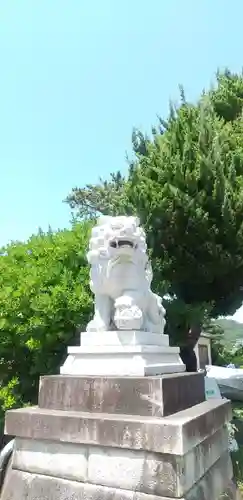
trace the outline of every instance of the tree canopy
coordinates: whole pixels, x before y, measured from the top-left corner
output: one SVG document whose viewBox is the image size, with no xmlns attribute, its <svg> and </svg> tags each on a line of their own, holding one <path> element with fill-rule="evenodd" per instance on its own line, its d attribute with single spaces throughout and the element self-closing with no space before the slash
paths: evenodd
<svg viewBox="0 0 243 500">
<path fill-rule="evenodd" d="M 233 314 L 243 301 L 243 124 L 242 116 L 243 100 L 243 75 L 231 74 L 228 70 L 217 74 L 216 86 L 207 92 L 203 92 L 196 103 L 187 102 L 182 87 L 179 106 L 171 104 L 168 120 L 160 118 L 157 126 L 152 128 L 152 137 L 145 136 L 136 129 L 133 134 L 134 159 L 129 163 L 128 175 L 124 177 L 118 172 L 113 173 L 110 179 L 99 184 L 73 189 L 67 200 L 79 217 L 93 218 L 97 213 L 122 214 L 137 213 L 146 230 L 153 263 L 154 275 L 154 286 L 159 293 L 169 295 L 167 307 L 172 336 L 177 331 L 182 339 L 192 323 L 201 323 L 206 315 L 213 317 L 220 315 Z"/>
<path fill-rule="evenodd" d="M 92 302 L 89 286 L 89 271 L 86 259 L 86 251 L 90 227 L 89 223 L 76 224 L 71 230 L 61 231 L 55 234 L 50 231 L 31 237 L 27 243 L 13 243 L 2 249 L 0 257 L 0 383 L 1 420 L 5 410 L 14 406 L 22 406 L 36 401 L 38 390 L 39 376 L 43 374 L 53 374 L 58 370 L 66 354 L 67 345 L 73 343 L 77 337 L 77 325 L 84 328 L 89 319 L 92 308 Z"/>
</svg>

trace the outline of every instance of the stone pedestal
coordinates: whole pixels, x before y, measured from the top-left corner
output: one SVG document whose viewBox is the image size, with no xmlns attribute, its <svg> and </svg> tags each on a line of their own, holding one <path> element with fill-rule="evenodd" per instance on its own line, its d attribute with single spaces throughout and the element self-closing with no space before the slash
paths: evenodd
<svg viewBox="0 0 243 500">
<path fill-rule="evenodd" d="M 105 377 L 56 376 L 40 378 L 39 407 L 8 411 L 6 415 L 6 433 L 17 436 L 11 467 L 8 471 L 0 500 L 84 500 L 170 500 L 174 499 L 199 500 L 219 500 L 221 494 L 225 491 L 232 476 L 231 462 L 228 450 L 228 435 L 225 425 L 231 418 L 231 407 L 228 401 L 218 400 L 204 401 L 204 377 L 200 374 L 181 373 L 156 377 Z"/>
<path fill-rule="evenodd" d="M 159 375 L 169 373 L 176 373 L 185 371 L 185 366 L 182 361 L 179 354 L 179 348 L 169 346 L 169 339 L 167 335 L 153 333 L 141 331 L 111 331 L 109 332 L 85 332 L 81 334 L 81 346 L 68 347 L 68 356 L 64 364 L 60 370 L 60 374 L 73 375 L 120 376 L 136 376 Z"/>
</svg>

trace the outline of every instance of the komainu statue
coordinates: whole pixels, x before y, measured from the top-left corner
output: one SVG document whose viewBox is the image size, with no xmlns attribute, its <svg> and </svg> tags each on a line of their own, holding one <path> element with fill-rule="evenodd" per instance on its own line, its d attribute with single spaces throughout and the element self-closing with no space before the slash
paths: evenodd
<svg viewBox="0 0 243 500">
<path fill-rule="evenodd" d="M 94 316 L 87 326 L 87 331 L 132 330 L 140 330 L 163 334 L 165 323 L 165 310 L 162 304 L 162 298 L 151 291 L 152 269 L 147 254 L 145 231 L 140 227 L 138 218 L 122 216 L 116 217 L 103 216 L 99 219 L 97 224 L 92 231 L 87 259 L 91 266 L 90 277 L 90 287 L 95 296 L 95 309 Z"/>
</svg>

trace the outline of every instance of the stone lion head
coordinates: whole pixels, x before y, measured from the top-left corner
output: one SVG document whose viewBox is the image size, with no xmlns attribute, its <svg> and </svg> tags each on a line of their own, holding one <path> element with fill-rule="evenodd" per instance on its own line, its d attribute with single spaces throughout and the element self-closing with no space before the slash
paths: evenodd
<svg viewBox="0 0 243 500">
<path fill-rule="evenodd" d="M 89 263 L 93 265 L 105 260 L 106 261 L 112 260 L 124 256 L 129 257 L 136 260 L 141 261 L 146 265 L 148 259 L 147 258 L 146 249 L 147 251 L 146 239 L 144 230 L 140 226 L 140 222 L 138 218 L 132 216 L 128 217 L 124 216 L 111 217 L 107 216 L 103 216 L 99 218 L 96 226 L 92 230 L 87 258 Z"/>
</svg>

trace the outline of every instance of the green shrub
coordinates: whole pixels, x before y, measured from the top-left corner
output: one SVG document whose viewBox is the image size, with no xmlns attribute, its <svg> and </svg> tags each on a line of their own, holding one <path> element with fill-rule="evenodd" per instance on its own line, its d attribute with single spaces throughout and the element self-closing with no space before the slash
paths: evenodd
<svg viewBox="0 0 243 500">
<path fill-rule="evenodd" d="M 74 342 L 78 327 L 84 327 L 89 319 L 92 306 L 89 284 L 89 271 L 86 259 L 86 252 L 90 228 L 90 223 L 82 223 L 73 226 L 71 230 L 44 233 L 31 237 L 27 243 L 13 243 L 1 250 L 0 261 L 0 333 L 1 337 L 0 350 L 0 422 L 2 422 L 5 410 L 31 403 L 36 403 L 38 388 L 39 375 L 57 373 L 60 366 L 65 356 L 67 345 Z"/>
</svg>

